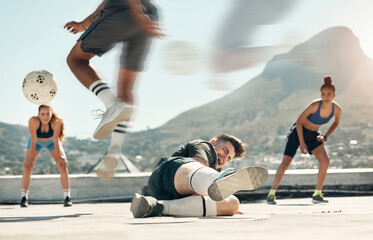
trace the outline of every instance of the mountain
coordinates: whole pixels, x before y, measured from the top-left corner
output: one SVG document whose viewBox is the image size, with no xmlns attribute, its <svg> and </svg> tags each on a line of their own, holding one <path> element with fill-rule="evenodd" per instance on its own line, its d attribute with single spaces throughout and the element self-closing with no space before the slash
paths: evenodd
<svg viewBox="0 0 373 240">
<path fill-rule="evenodd" d="M 141 154 L 153 158 L 153 156 L 172 153 L 178 146 L 189 140 L 197 138 L 209 139 L 214 136 L 223 133 L 232 134 L 240 138 L 246 143 L 248 151 L 273 151 L 277 136 L 285 134 L 304 108 L 313 100 L 320 97 L 320 89 L 325 75 L 331 75 L 336 88 L 337 96 L 335 100 L 342 106 L 343 112 L 340 128 L 344 126 L 354 126 L 371 123 L 373 118 L 373 61 L 364 54 L 360 46 L 358 39 L 351 30 L 345 27 L 334 27 L 325 30 L 307 41 L 296 46 L 288 52 L 274 57 L 265 67 L 262 73 L 236 90 L 220 99 L 196 108 L 187 111 L 170 120 L 161 127 L 148 131 L 132 134 L 127 137 L 125 151 L 134 154 Z M 280 148 L 275 151 L 283 151 L 283 143 Z"/>
<path fill-rule="evenodd" d="M 320 97 L 320 89 L 325 75 L 331 75 L 336 86 L 337 96 L 335 100 L 343 109 L 342 119 L 340 125 L 330 138 L 330 144 L 335 143 L 335 149 L 342 149 L 337 143 L 348 142 L 352 139 L 368 142 L 372 142 L 373 127 L 369 127 L 373 118 L 373 61 L 364 54 L 360 46 L 358 38 L 347 27 L 333 27 L 318 34 L 307 41 L 296 46 L 288 52 L 277 56 L 268 62 L 261 74 L 252 79 L 235 91 L 215 101 L 187 111 L 172 119 L 159 128 L 146 131 L 127 134 L 122 152 L 142 170 L 151 170 L 155 163 L 164 155 L 170 155 L 182 144 L 190 140 L 199 138 L 208 140 L 214 136 L 223 133 L 233 134 L 244 141 L 249 156 L 257 156 L 281 154 L 284 147 L 284 137 L 303 109 L 313 100 Z M 0 123 L 0 170 L 7 166 L 17 166 L 18 170 L 12 172 L 16 174 L 22 173 L 22 166 L 25 148 L 28 138 L 28 132 L 26 127 Z M 80 140 L 73 138 L 67 138 L 64 147 L 70 162 L 69 172 L 73 173 L 82 171 L 73 152 L 104 154 L 108 145 L 109 138 L 100 141 Z M 340 154 L 345 156 L 343 161 L 356 162 L 346 151 L 354 151 L 353 156 L 364 154 L 369 156 L 373 150 L 373 146 L 369 145 L 361 150 L 357 148 L 344 148 Z M 44 155 L 39 157 L 38 162 L 44 164 L 36 166 L 39 172 L 57 171 L 51 162 L 49 154 L 44 150 Z M 351 166 L 347 163 L 342 166 Z M 324 126 L 321 131 L 326 131 Z"/>
</svg>

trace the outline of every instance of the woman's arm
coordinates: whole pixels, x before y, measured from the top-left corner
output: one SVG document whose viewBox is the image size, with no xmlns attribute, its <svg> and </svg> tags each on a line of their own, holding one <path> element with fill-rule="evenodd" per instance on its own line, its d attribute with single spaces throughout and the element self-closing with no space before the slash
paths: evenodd
<svg viewBox="0 0 373 240">
<path fill-rule="evenodd" d="M 318 104 L 318 100 L 317 102 L 313 102 L 301 113 L 296 122 L 296 127 L 300 145 L 300 149 L 301 153 L 306 154 L 307 152 L 307 147 L 304 141 L 303 134 L 303 126 L 304 126 L 308 116 L 313 113 L 317 111 Z"/>
<path fill-rule="evenodd" d="M 88 28 L 91 24 L 94 21 L 99 17 L 101 12 L 104 8 L 105 0 L 97 7 L 97 8 L 92 14 L 87 17 L 82 21 L 81 22 L 71 21 L 65 24 L 64 28 L 67 28 L 71 33 L 75 34 L 81 32 L 82 32 Z"/>
<path fill-rule="evenodd" d="M 342 111 L 341 107 L 336 104 L 335 105 L 335 115 L 334 113 L 335 119 L 333 123 L 328 130 L 324 135 L 324 138 L 326 138 L 330 136 L 334 130 L 338 127 L 341 117 L 342 113 Z M 323 138 L 323 142 L 325 142 L 325 139 L 324 140 Z"/>
<path fill-rule="evenodd" d="M 31 158 L 29 159 L 34 159 L 36 153 L 35 146 L 36 148 L 37 136 L 37 125 L 38 123 L 37 118 L 33 117 L 29 119 L 28 128 L 31 136 L 30 149 L 29 147 L 30 153 Z"/>
<path fill-rule="evenodd" d="M 63 151 L 61 151 L 60 144 L 59 136 L 61 131 L 61 126 L 59 121 L 57 120 L 55 120 L 52 124 L 52 126 L 54 131 L 53 138 L 53 142 L 56 150 L 59 155 L 59 159 L 58 165 L 59 163 L 62 167 L 66 167 L 68 164 L 66 158 L 66 157 Z"/>
</svg>

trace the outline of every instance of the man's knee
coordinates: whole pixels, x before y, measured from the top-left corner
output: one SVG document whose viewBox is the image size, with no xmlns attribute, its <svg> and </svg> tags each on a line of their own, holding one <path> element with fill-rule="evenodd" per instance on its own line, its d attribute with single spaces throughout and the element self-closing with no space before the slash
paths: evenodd
<svg viewBox="0 0 373 240">
<path fill-rule="evenodd" d="M 232 195 L 227 198 L 221 201 L 218 201 L 217 204 L 217 215 L 220 216 L 232 216 L 238 213 L 240 203 L 238 198 Z"/>
</svg>

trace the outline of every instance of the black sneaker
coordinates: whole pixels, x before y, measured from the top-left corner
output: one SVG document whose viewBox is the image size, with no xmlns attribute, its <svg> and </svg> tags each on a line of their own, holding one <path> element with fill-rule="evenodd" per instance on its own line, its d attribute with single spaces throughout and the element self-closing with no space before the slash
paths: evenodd
<svg viewBox="0 0 373 240">
<path fill-rule="evenodd" d="M 274 205 L 278 203 L 275 201 L 276 197 L 275 195 L 268 195 L 267 200 L 267 204 L 273 204 Z"/>
<path fill-rule="evenodd" d="M 323 195 L 325 194 L 322 193 L 320 194 L 314 195 L 312 201 L 314 203 L 326 203 L 330 202 L 328 200 L 324 199 Z"/>
<path fill-rule="evenodd" d="M 141 195 L 137 193 L 135 193 L 132 200 L 130 209 L 133 214 L 134 218 L 144 218 L 149 217 L 160 216 L 164 208 L 164 206 L 158 202 L 158 200 L 152 197 L 146 197 Z"/>
<path fill-rule="evenodd" d="M 66 197 L 64 201 L 64 207 L 68 207 L 72 206 L 71 198 L 70 197 Z"/>
<path fill-rule="evenodd" d="M 20 207 L 28 207 L 28 199 L 26 197 L 22 197 Z"/>
</svg>

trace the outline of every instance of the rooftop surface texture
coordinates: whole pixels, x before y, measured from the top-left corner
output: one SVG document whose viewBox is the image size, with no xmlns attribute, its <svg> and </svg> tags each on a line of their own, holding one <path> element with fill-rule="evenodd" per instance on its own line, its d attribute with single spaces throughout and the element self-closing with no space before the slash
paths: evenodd
<svg viewBox="0 0 373 240">
<path fill-rule="evenodd" d="M 17 205 L 0 205 L 0 239 L 22 240 L 47 239 L 70 239 L 74 240 L 81 239 L 134 239 L 139 240 L 210 239 L 294 239 L 311 240 L 330 239 L 372 239 L 373 233 L 373 196 L 361 196 L 359 197 L 331 197 L 327 198 L 330 202 L 326 204 L 313 205 L 310 198 L 286 199 L 278 199 L 278 205 L 268 205 L 263 201 L 245 203 L 241 204 L 240 209 L 244 214 L 231 217 L 157 217 L 141 219 L 134 219 L 129 209 L 131 203 L 83 203 L 75 204 L 69 208 L 65 208 L 60 204 L 30 204 L 28 208 L 21 208 Z"/>
</svg>

